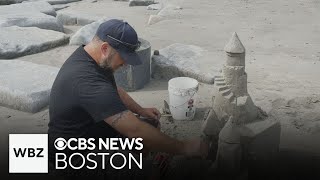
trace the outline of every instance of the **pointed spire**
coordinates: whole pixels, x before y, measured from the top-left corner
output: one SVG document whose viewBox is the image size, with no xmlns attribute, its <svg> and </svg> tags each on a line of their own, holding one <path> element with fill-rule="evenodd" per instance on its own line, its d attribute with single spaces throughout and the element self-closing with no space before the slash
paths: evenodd
<svg viewBox="0 0 320 180">
<path fill-rule="evenodd" d="M 225 52 L 229 53 L 233 53 L 238 54 L 245 53 L 245 49 L 243 45 L 239 39 L 239 38 L 236 32 L 235 31 L 232 35 L 231 39 L 229 41 L 226 45 L 224 49 L 225 51 Z"/>
</svg>

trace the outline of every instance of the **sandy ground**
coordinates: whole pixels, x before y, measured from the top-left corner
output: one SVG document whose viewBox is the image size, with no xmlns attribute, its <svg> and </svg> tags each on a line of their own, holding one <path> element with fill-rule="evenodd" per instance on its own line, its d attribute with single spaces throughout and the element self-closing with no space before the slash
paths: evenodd
<svg viewBox="0 0 320 180">
<path fill-rule="evenodd" d="M 320 10 L 320 0 L 301 0 L 297 1 L 283 0 L 263 0 L 259 1 L 249 0 L 227 0 L 223 1 L 205 0 L 194 1 L 190 0 L 173 1 L 183 8 L 177 18 L 163 21 L 153 25 L 147 25 L 149 15 L 158 13 L 155 11 L 147 11 L 145 7 L 128 7 L 126 2 L 107 0 L 99 0 L 95 4 L 87 1 L 72 3 L 71 7 L 61 11 L 65 11 L 71 9 L 83 13 L 102 16 L 122 18 L 126 20 L 135 27 L 140 37 L 150 41 L 153 49 L 161 49 L 173 43 L 181 43 L 197 45 L 207 50 L 207 61 L 201 67 L 206 68 L 206 63 L 216 64 L 217 68 L 221 67 L 225 60 L 223 48 L 233 32 L 237 32 L 246 49 L 246 70 L 248 74 L 248 89 L 255 103 L 268 113 L 273 114 L 280 120 L 282 126 L 281 143 L 281 148 L 315 152 L 320 152 L 320 103 L 319 99 L 320 91 Z M 0 107 L 0 130 L 2 142 L 7 142 L 7 133 L 40 132 L 46 132 L 49 117 L 47 109 L 35 114 L 31 114 Z M 197 136 L 201 134 L 200 129 L 204 112 L 211 104 L 211 86 L 202 84 L 199 91 L 200 99 L 199 107 L 196 117 L 193 121 L 185 122 L 169 122 L 162 118 L 163 131 L 178 138 Z M 159 108 L 163 107 L 163 100 L 168 98 L 167 82 L 153 80 L 144 88 L 136 92 L 130 93 L 142 106 L 153 106 Z M 19 58 L 23 60 L 60 67 L 76 47 L 72 46 L 63 46 L 41 53 Z M 80 27 L 66 27 L 70 32 Z M 1 146 L 1 151 L 6 151 L 5 146 Z"/>
</svg>

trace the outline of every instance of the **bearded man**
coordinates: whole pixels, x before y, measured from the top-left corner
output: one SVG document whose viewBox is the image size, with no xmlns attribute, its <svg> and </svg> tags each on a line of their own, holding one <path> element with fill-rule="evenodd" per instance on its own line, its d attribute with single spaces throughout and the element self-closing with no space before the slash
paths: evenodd
<svg viewBox="0 0 320 180">
<path fill-rule="evenodd" d="M 160 112 L 155 108 L 144 108 L 132 99 L 125 90 L 117 86 L 113 75 L 114 71 L 126 64 L 133 65 L 137 65 L 142 64 L 136 52 L 140 45 L 136 31 L 126 22 L 116 19 L 112 19 L 101 24 L 91 42 L 86 45 L 81 46 L 68 58 L 61 68 L 56 78 L 51 91 L 49 108 L 50 118 L 48 134 L 49 134 L 49 160 L 54 161 L 54 155 L 56 151 L 54 147 L 54 139 L 61 137 L 66 139 L 71 138 L 87 137 L 104 138 L 123 137 L 134 138 L 138 137 L 142 138 L 144 147 L 150 150 L 175 154 L 181 154 L 189 156 L 205 156 L 207 152 L 207 146 L 198 139 L 182 141 L 169 137 L 157 129 Z M 152 178 L 152 168 L 144 161 L 144 169 L 141 173 L 139 170 L 130 170 L 128 174 L 121 171 L 113 171 L 109 169 L 108 175 L 121 179 L 128 179 L 128 176 L 139 179 Z M 148 123 L 137 118 L 135 114 L 151 119 Z"/>
</svg>

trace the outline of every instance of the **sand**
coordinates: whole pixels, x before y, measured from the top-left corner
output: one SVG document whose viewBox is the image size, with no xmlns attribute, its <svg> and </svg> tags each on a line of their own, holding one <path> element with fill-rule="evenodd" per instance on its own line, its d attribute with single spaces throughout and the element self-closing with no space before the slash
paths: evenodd
<svg viewBox="0 0 320 180">
<path fill-rule="evenodd" d="M 264 0 L 260 1 L 248 0 L 239 1 L 227 0 L 223 1 L 203 0 L 196 1 L 190 0 L 173 1 L 183 8 L 177 18 L 165 20 L 152 25 L 146 25 L 150 14 L 155 14 L 159 11 L 150 11 L 143 7 L 129 7 L 126 2 L 107 0 L 98 0 L 97 2 L 85 1 L 73 3 L 67 8 L 60 11 L 74 10 L 94 15 L 116 17 L 125 19 L 136 28 L 139 36 L 150 41 L 153 49 L 160 49 L 175 43 L 180 43 L 196 45 L 207 50 L 207 60 L 200 66 L 206 70 L 206 63 L 215 64 L 220 68 L 225 61 L 225 55 L 223 48 L 234 31 L 236 31 L 246 49 L 246 71 L 248 75 L 248 91 L 256 105 L 260 106 L 266 112 L 274 115 L 281 122 L 282 130 L 280 148 L 320 153 L 320 144 L 317 140 L 320 136 L 320 83 L 319 79 L 320 75 L 320 2 L 316 0 L 301 0 L 297 1 L 283 0 Z M 31 114 L 0 107 L 0 125 L 1 141 L 7 143 L 7 133 L 46 132 L 49 117 L 47 109 L 35 114 Z M 170 122 L 165 119 L 161 119 L 163 131 L 172 136 L 182 139 L 201 135 L 200 129 L 204 112 L 211 106 L 211 97 L 212 93 L 210 85 L 201 84 L 199 93 L 200 97 L 199 108 L 193 121 L 184 122 L 178 121 Z M 152 80 L 145 88 L 129 94 L 143 106 L 161 108 L 164 100 L 168 100 L 167 81 Z M 70 46 L 63 46 L 41 53 L 19 58 L 23 60 L 60 67 L 76 47 Z M 80 27 L 66 27 L 69 34 Z M 1 152 L 7 152 L 6 146 L 1 146 Z"/>
</svg>

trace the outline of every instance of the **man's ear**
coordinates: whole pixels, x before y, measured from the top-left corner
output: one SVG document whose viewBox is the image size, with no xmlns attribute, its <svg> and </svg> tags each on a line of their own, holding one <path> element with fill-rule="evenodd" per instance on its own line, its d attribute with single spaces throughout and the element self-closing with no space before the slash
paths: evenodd
<svg viewBox="0 0 320 180">
<path fill-rule="evenodd" d="M 103 42 L 101 45 L 101 51 L 104 56 L 108 56 L 106 55 L 108 54 L 110 50 L 110 46 L 107 42 Z"/>
</svg>

